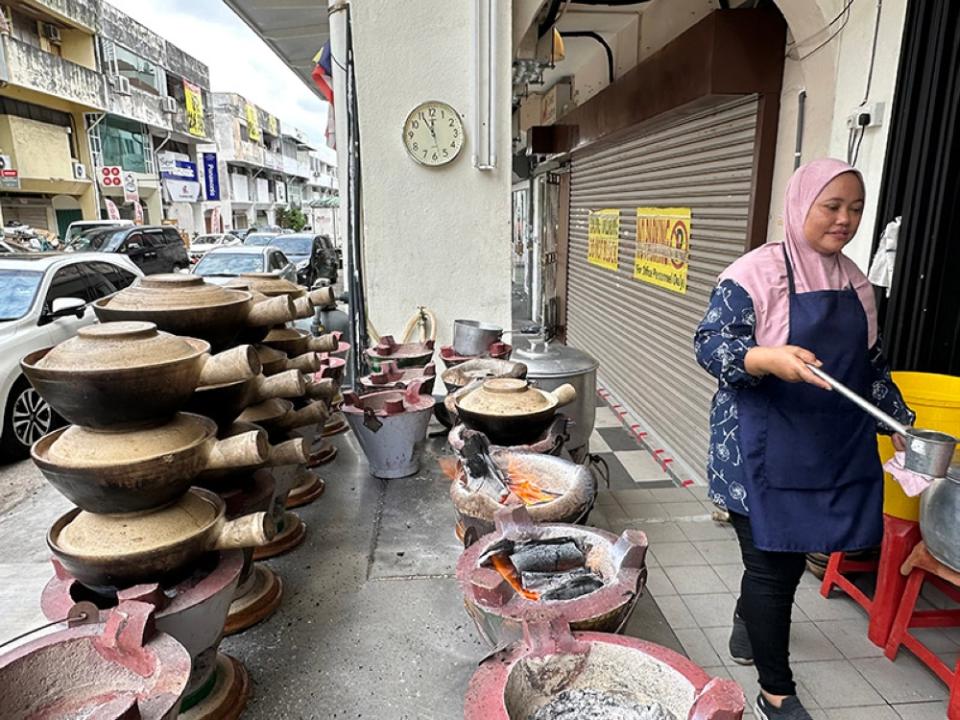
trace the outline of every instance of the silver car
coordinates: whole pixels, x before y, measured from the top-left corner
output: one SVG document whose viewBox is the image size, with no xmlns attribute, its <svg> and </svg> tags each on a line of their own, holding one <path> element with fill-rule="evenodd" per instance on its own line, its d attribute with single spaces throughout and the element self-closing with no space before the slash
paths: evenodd
<svg viewBox="0 0 960 720">
<path fill-rule="evenodd" d="M 214 249 L 202 257 L 192 269 L 192 273 L 201 276 L 208 282 L 223 285 L 242 273 L 259 272 L 269 272 L 295 283 L 297 282 L 297 273 L 295 265 L 276 247 L 268 246 L 228 246 Z"/>
</svg>

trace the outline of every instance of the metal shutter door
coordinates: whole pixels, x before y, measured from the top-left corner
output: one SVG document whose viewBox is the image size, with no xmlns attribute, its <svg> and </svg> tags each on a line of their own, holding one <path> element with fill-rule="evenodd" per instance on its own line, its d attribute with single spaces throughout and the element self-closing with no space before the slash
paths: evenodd
<svg viewBox="0 0 960 720">
<path fill-rule="evenodd" d="M 5 202 L 2 206 L 3 220 L 7 223 L 14 221 L 39 229 L 48 230 L 48 221 L 47 206 L 29 205 L 24 205 L 17 203 L 6 204 Z"/>
<path fill-rule="evenodd" d="M 717 383 L 697 364 L 693 354 L 692 339 L 719 273 L 744 251 L 752 186 L 752 172 L 758 103 L 755 96 L 723 104 L 631 138 L 615 146 L 576 155 L 572 159 L 569 243 L 568 342 L 598 357 L 602 382 L 666 445 L 672 456 L 686 467 L 674 469 L 704 482 L 709 433 L 709 405 Z M 674 293 L 632 278 L 636 245 L 636 207 L 690 207 L 692 212 L 687 294 Z M 620 208 L 620 240 L 619 271 L 613 272 L 587 263 L 587 227 L 590 210 Z"/>
</svg>

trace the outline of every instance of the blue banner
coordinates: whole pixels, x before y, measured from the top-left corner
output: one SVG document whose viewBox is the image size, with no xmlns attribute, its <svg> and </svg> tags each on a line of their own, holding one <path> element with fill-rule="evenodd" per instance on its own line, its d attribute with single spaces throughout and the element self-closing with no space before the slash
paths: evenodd
<svg viewBox="0 0 960 720">
<path fill-rule="evenodd" d="M 207 200 L 221 200 L 219 173 L 218 166 L 218 158 L 216 153 L 203 153 L 204 184 L 205 196 Z"/>
</svg>

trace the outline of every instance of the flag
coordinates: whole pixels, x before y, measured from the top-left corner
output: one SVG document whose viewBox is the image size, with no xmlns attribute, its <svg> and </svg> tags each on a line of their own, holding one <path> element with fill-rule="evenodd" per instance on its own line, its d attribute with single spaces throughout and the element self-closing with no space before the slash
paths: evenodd
<svg viewBox="0 0 960 720">
<path fill-rule="evenodd" d="M 108 198 L 104 198 L 104 203 L 107 210 L 108 219 L 113 220 L 120 220 L 120 215 L 119 210 L 114 202 Z"/>
<path fill-rule="evenodd" d="M 139 201 L 134 201 L 134 220 L 136 225 L 144 225 L 144 218 L 143 207 Z"/>
<path fill-rule="evenodd" d="M 336 146 L 335 117 L 334 106 L 332 103 L 328 105 L 327 114 L 327 125 L 325 133 L 326 145 L 334 150 Z"/>
<path fill-rule="evenodd" d="M 316 86 L 325 99 L 332 104 L 334 100 L 331 47 L 328 39 L 314 58 L 315 65 L 311 75 Z"/>
<path fill-rule="evenodd" d="M 221 212 L 219 207 L 214 207 L 211 213 L 210 224 L 211 225 L 210 232 L 213 233 L 222 233 L 221 224 Z"/>
</svg>

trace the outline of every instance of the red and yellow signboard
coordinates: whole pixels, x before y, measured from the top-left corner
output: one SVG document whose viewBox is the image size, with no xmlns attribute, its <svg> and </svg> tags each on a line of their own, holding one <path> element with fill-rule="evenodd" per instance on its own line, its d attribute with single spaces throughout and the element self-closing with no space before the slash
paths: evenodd
<svg viewBox="0 0 960 720">
<path fill-rule="evenodd" d="M 201 87 L 185 80 L 183 81 L 188 129 L 189 134 L 196 137 L 206 137 L 204 110 Z"/>
<path fill-rule="evenodd" d="M 619 248 L 620 210 L 615 208 L 590 211 L 588 223 L 588 263 L 614 271 L 618 270 Z"/>
<path fill-rule="evenodd" d="M 686 294 L 690 246 L 691 208 L 637 208 L 637 245 L 634 266 L 634 278 L 680 294 Z"/>
</svg>

